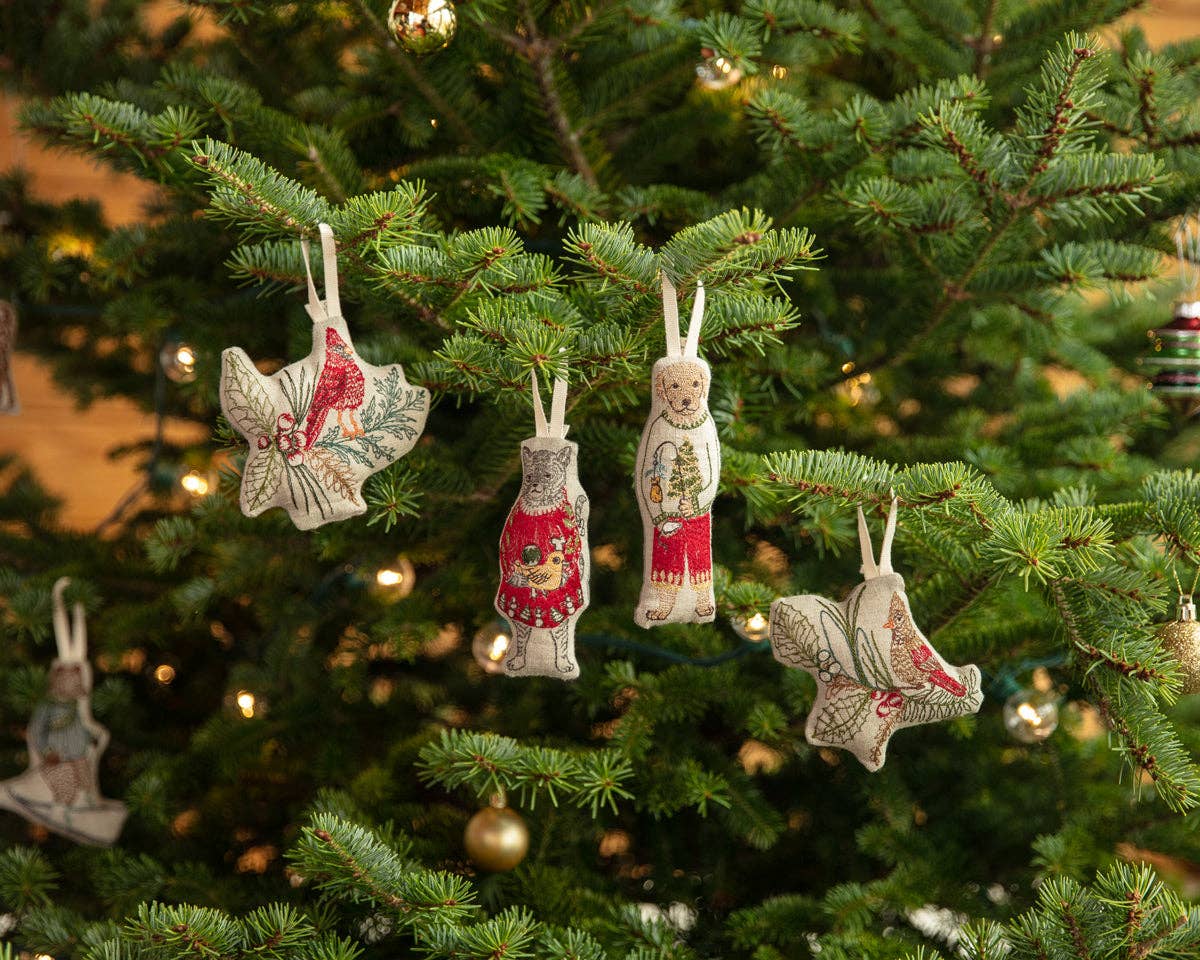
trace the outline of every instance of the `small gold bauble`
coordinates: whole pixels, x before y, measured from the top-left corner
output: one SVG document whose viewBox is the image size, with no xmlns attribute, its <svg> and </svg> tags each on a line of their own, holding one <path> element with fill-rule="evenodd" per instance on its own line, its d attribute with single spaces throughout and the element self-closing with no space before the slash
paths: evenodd
<svg viewBox="0 0 1200 960">
<path fill-rule="evenodd" d="M 447 46 L 455 34 L 457 25 L 457 15 L 453 0 L 395 0 L 390 9 L 388 17 L 388 27 L 392 36 L 403 49 L 414 55 L 428 54 Z"/>
<path fill-rule="evenodd" d="M 529 831 L 524 821 L 516 811 L 504 806 L 492 806 L 480 810 L 468 821 L 464 833 L 464 845 L 471 860 L 479 867 L 490 872 L 506 872 L 517 866 L 525 857 L 529 848 Z"/>
<path fill-rule="evenodd" d="M 1200 622 L 1196 618 L 1196 608 L 1190 596 L 1180 597 L 1179 613 L 1176 620 L 1163 624 L 1158 631 L 1158 636 L 1165 651 L 1179 663 L 1181 669 L 1183 684 L 1181 689 L 1184 694 L 1193 694 L 1200 693 Z"/>
</svg>

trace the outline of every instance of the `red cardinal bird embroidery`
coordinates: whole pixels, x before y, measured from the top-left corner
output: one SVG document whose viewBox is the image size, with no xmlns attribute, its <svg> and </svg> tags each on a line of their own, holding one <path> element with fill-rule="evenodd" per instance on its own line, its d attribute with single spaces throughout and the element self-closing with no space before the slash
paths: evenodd
<svg viewBox="0 0 1200 960">
<path fill-rule="evenodd" d="M 923 686 L 930 682 L 957 697 L 965 696 L 967 690 L 964 685 L 947 674 L 940 666 L 930 646 L 915 628 L 900 594 L 894 593 L 890 602 L 888 620 L 883 624 L 883 628 L 893 630 L 890 658 L 891 666 L 897 680 L 905 687 Z"/>
<path fill-rule="evenodd" d="M 360 436 L 366 431 L 355 421 L 354 412 L 364 403 L 365 379 L 354 358 L 352 350 L 334 328 L 326 330 L 326 361 L 317 382 L 305 424 L 306 448 L 310 448 L 320 434 L 330 409 L 336 410 L 338 423 L 342 430 L 342 436 L 348 438 Z M 343 412 L 348 413 L 349 427 L 343 420 Z"/>
</svg>

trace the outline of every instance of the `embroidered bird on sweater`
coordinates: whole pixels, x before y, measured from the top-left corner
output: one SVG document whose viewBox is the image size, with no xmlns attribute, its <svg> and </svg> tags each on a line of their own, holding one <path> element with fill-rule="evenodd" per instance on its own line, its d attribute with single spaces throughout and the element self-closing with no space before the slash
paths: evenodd
<svg viewBox="0 0 1200 960">
<path fill-rule="evenodd" d="M 522 562 L 519 566 L 521 575 L 529 586 L 546 591 L 558 590 L 562 585 L 566 571 L 565 562 L 566 558 L 564 553 L 565 537 L 553 537 L 550 542 L 554 549 L 544 559 L 539 548 L 535 545 L 527 545 L 522 553 Z"/>
<path fill-rule="evenodd" d="M 317 382 L 305 425 L 307 447 L 311 448 L 323 428 L 330 409 L 335 410 L 343 438 L 363 436 L 364 428 L 355 420 L 354 413 L 363 403 L 365 394 L 365 379 L 351 348 L 333 327 L 326 330 L 326 360 Z M 344 412 L 349 420 L 349 426 L 343 420 Z"/>
<path fill-rule="evenodd" d="M 943 670 L 929 645 L 915 628 L 900 594 L 895 592 L 890 601 L 888 619 L 882 626 L 893 631 L 890 653 L 890 663 L 896 679 L 903 687 L 923 687 L 929 682 L 959 698 L 967 693 L 966 687 Z"/>
</svg>

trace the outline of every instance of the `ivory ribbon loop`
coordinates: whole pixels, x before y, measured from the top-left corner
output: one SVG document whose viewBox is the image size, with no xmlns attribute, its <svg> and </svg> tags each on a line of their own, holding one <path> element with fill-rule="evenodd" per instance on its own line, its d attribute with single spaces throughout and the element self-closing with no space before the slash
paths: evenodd
<svg viewBox="0 0 1200 960">
<path fill-rule="evenodd" d="M 698 281 L 685 346 L 680 337 L 678 300 L 676 287 L 663 270 L 661 274 L 665 336 L 668 357 L 673 358 L 685 357 L 692 358 L 697 357 L 705 299 L 705 293 L 702 281 Z"/>
<path fill-rule="evenodd" d="M 567 381 L 563 378 L 555 378 L 551 401 L 551 415 L 548 423 L 541 399 L 536 370 L 531 375 L 532 394 L 536 436 L 543 438 L 565 438 L 568 429 L 565 423 L 565 415 L 567 395 Z"/>
<path fill-rule="evenodd" d="M 73 624 L 69 620 L 63 593 L 71 582 L 70 577 L 62 577 L 57 580 L 52 589 L 52 619 L 59 659 L 68 662 L 81 662 L 86 658 L 87 643 L 85 609 L 81 602 L 76 602 L 73 607 Z"/>
<path fill-rule="evenodd" d="M 301 245 L 307 280 L 309 299 L 306 309 L 314 323 L 327 321 L 340 317 L 341 312 L 338 281 L 336 244 L 332 228 L 327 224 L 321 222 L 318 226 L 321 239 L 325 292 L 326 298 L 323 302 L 318 295 L 313 278 L 310 265 L 309 243 L 308 239 L 302 239 Z"/>
</svg>

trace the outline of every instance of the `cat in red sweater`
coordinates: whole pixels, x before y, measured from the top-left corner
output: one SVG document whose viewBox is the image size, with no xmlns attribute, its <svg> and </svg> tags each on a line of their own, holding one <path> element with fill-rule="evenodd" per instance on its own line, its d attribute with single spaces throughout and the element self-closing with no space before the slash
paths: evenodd
<svg viewBox="0 0 1200 960">
<path fill-rule="evenodd" d="M 500 583 L 495 602 L 496 610 L 512 624 L 514 637 L 505 665 L 509 674 L 544 674 L 573 680 L 580 672 L 574 657 L 574 623 L 588 604 L 588 554 L 586 520 L 588 501 L 579 484 L 576 466 L 577 444 L 556 438 L 536 438 L 522 444 L 522 487 L 506 521 L 500 543 Z"/>
</svg>

